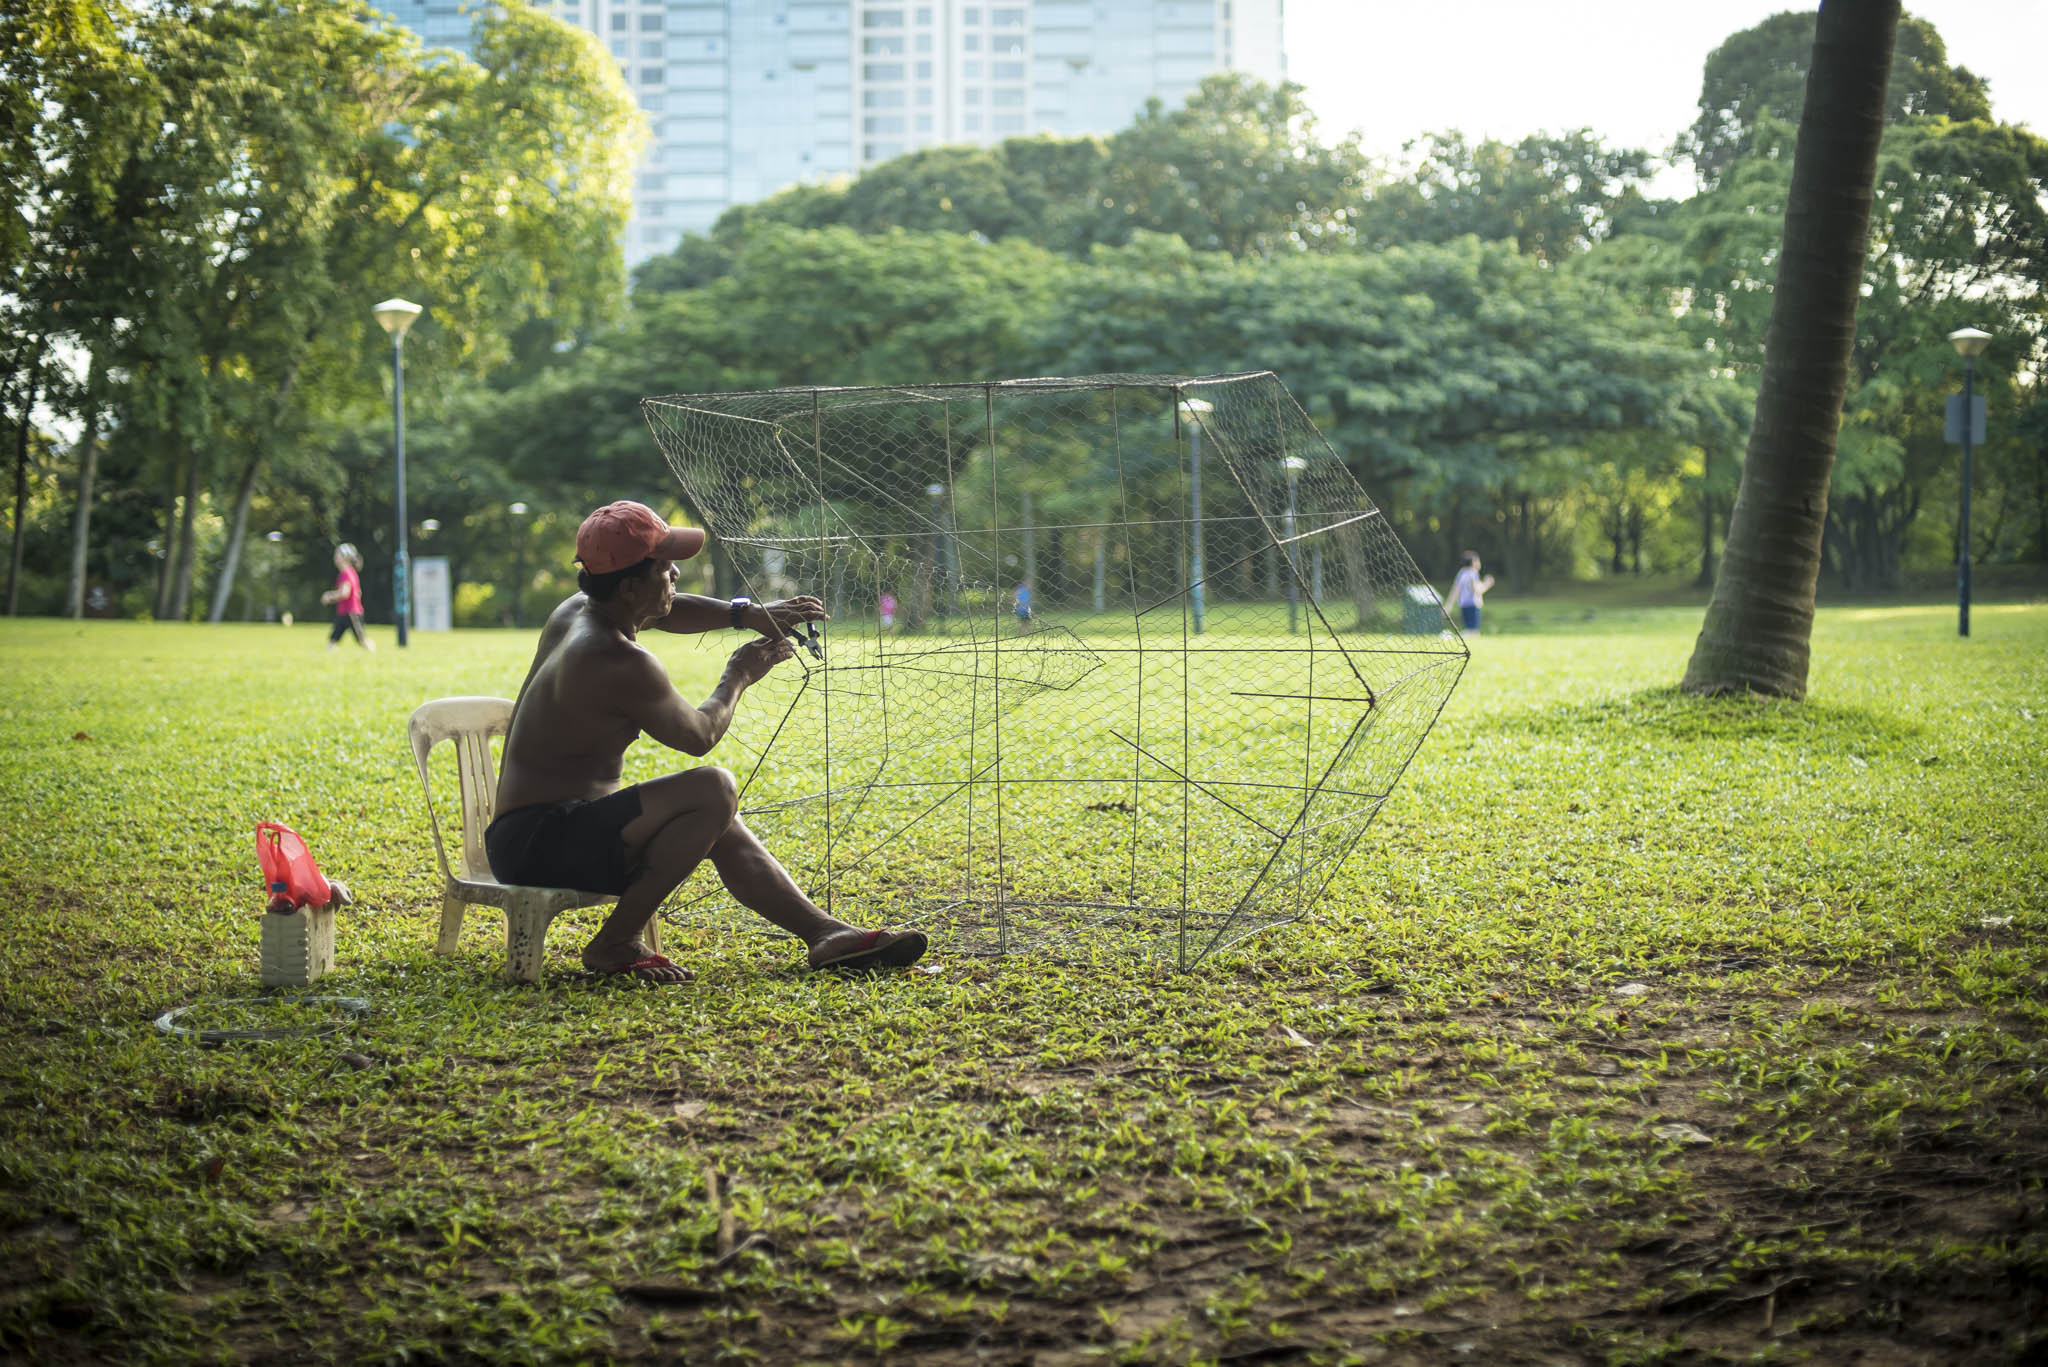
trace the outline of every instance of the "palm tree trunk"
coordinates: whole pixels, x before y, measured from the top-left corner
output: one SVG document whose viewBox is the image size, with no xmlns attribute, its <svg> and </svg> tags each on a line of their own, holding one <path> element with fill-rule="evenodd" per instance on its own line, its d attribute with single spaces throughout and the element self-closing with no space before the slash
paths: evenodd
<svg viewBox="0 0 2048 1367">
<path fill-rule="evenodd" d="M 15 471 L 11 547 L 5 603 L 5 616 L 12 617 L 17 614 L 20 581 L 24 565 L 25 535 L 24 523 L 27 498 L 27 471 L 31 441 L 33 411 L 39 396 L 41 377 L 41 359 L 39 355 L 30 377 L 18 427 L 17 457 Z"/>
<path fill-rule="evenodd" d="M 253 494 L 253 488 L 262 464 L 262 453 L 260 449 L 251 453 L 238 480 L 226 545 L 214 588 L 207 619 L 211 623 L 222 622 L 235 581 Z"/>
<path fill-rule="evenodd" d="M 167 620 L 170 614 L 171 567 L 175 553 L 179 490 L 183 474 L 183 467 L 174 456 L 169 463 L 168 484 L 164 492 L 162 529 L 154 582 L 152 615 L 159 620 Z"/>
<path fill-rule="evenodd" d="M 89 367 L 83 425 L 79 447 L 79 471 L 72 527 L 71 560 L 67 579 L 66 616 L 75 619 L 82 618 L 84 608 L 92 499 L 96 480 L 98 449 L 98 426 L 104 378 L 104 365 L 96 348 Z"/>
<path fill-rule="evenodd" d="M 1900 0 L 1824 0 L 1820 10 L 1788 195 L 1781 253 L 1754 425 L 1712 600 L 1682 684 L 1686 692 L 1708 695 L 1748 691 L 1792 698 L 1805 696 L 1815 589 L 1821 564 L 1829 482 L 1848 377 Z"/>
<path fill-rule="evenodd" d="M 184 621 L 187 617 L 196 565 L 196 532 L 197 510 L 201 489 L 202 457 L 196 443 L 189 443 L 188 462 L 186 467 L 183 503 L 179 518 L 176 550 L 167 616 L 169 620 Z"/>
</svg>

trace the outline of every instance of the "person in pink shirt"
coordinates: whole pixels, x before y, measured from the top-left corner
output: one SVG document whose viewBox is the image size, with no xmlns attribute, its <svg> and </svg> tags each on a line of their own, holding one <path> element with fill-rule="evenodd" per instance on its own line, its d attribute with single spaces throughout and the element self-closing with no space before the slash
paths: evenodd
<svg viewBox="0 0 2048 1367">
<path fill-rule="evenodd" d="M 359 569 L 363 562 L 361 554 L 353 544 L 344 541 L 333 552 L 337 575 L 336 586 L 322 595 L 322 603 L 333 605 L 335 616 L 328 643 L 328 650 L 334 649 L 345 633 L 352 633 L 358 643 L 367 650 L 374 651 L 375 647 L 365 634 L 362 618 L 363 605 Z"/>
</svg>

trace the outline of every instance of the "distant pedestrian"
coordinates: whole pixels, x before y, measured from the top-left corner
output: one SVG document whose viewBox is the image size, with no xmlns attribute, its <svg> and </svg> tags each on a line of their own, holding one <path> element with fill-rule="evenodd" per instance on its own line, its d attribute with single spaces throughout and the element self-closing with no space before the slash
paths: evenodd
<svg viewBox="0 0 2048 1367">
<path fill-rule="evenodd" d="M 1462 556 L 1462 567 L 1457 574 L 1450 595 L 1451 602 L 1459 609 L 1463 631 L 1470 636 L 1480 633 L 1484 594 L 1496 584 L 1493 576 L 1481 574 L 1481 559 L 1476 551 L 1466 550 Z"/>
<path fill-rule="evenodd" d="M 365 635 L 362 617 L 363 607 L 359 570 L 363 562 L 361 554 L 352 543 L 342 542 L 334 551 L 334 562 L 338 572 L 335 587 L 322 595 L 321 603 L 334 605 L 334 620 L 328 643 L 328 650 L 334 649 L 344 634 L 352 634 L 359 645 L 373 652 L 376 646 Z"/>
<path fill-rule="evenodd" d="M 898 603 L 892 592 L 884 591 L 879 597 L 880 625 L 886 629 L 894 627 Z"/>
<path fill-rule="evenodd" d="M 1029 624 L 1033 619 L 1031 590 L 1028 583 L 1019 583 L 1014 592 L 1014 613 L 1021 624 Z"/>
</svg>

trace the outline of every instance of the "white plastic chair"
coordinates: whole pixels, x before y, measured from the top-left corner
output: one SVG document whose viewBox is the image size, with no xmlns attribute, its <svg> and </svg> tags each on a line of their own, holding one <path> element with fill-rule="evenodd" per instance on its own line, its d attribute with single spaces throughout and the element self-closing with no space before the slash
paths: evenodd
<svg viewBox="0 0 2048 1367">
<path fill-rule="evenodd" d="M 497 774 L 490 748 L 490 738 L 506 734 L 514 704 L 503 698 L 474 696 L 445 698 L 424 703 L 410 717 L 409 736 L 425 798 L 445 888 L 437 952 L 444 955 L 456 952 L 467 907 L 473 903 L 503 908 L 507 919 L 507 974 L 517 981 L 539 981 L 548 926 L 557 915 L 569 909 L 617 902 L 616 894 L 500 883 L 490 872 L 483 836 L 494 815 Z M 461 874 L 451 871 L 432 797 L 428 762 L 430 753 L 442 741 L 455 742 L 462 823 Z M 644 936 L 651 951 L 659 953 L 659 917 L 651 918 Z"/>
</svg>

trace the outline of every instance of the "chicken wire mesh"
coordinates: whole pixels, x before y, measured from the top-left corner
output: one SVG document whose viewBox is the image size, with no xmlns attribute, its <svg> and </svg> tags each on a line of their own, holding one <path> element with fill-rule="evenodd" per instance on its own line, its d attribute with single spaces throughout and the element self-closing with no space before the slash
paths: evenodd
<svg viewBox="0 0 2048 1367">
<path fill-rule="evenodd" d="M 740 775 L 747 821 L 822 906 L 851 921 L 916 924 L 959 953 L 1003 953 L 1100 940 L 1148 947 L 1189 968 L 1217 949 L 1307 914 L 1384 803 L 1451 693 L 1469 656 L 1436 595 L 1363 490 L 1273 373 L 1194 377 L 1104 376 L 886 388 L 802 389 L 647 398 L 642 407 L 685 496 L 757 600 L 816 593 L 831 613 L 822 639 L 752 689 L 719 754 Z"/>
</svg>

